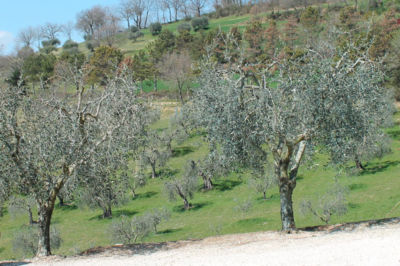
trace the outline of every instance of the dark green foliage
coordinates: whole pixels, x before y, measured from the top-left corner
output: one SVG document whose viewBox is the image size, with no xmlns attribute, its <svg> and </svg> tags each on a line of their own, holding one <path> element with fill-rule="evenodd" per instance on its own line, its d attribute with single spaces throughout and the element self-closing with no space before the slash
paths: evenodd
<svg viewBox="0 0 400 266">
<path fill-rule="evenodd" d="M 46 40 L 42 41 L 42 45 L 43 47 L 39 50 L 44 53 L 49 54 L 54 51 L 57 50 L 57 46 L 61 44 L 60 40 L 56 39 L 52 39 L 50 40 Z"/>
<path fill-rule="evenodd" d="M 209 21 L 207 17 L 203 16 L 204 17 L 196 17 L 192 19 L 191 24 L 194 30 L 194 31 L 205 30 L 209 28 Z"/>
<path fill-rule="evenodd" d="M 45 88 L 49 80 L 53 73 L 56 61 L 56 57 L 51 54 L 33 54 L 26 59 L 23 64 L 23 72 L 27 78 L 28 81 L 33 82 L 40 82 L 40 87 Z"/>
<path fill-rule="evenodd" d="M 9 75 L 5 80 L 5 82 L 11 86 L 16 87 L 25 85 L 25 81 L 22 75 L 21 69 L 18 67 L 13 67 Z"/>
<path fill-rule="evenodd" d="M 63 45 L 63 49 L 65 50 L 72 49 L 77 49 L 78 47 L 78 43 L 71 40 L 67 40 Z"/>
<path fill-rule="evenodd" d="M 150 24 L 149 28 L 150 32 L 153 36 L 159 35 L 160 34 L 162 30 L 162 27 L 161 23 L 157 22 Z"/>
<path fill-rule="evenodd" d="M 136 26 L 131 26 L 129 29 L 131 33 L 135 33 L 139 31 L 139 28 Z"/>
<path fill-rule="evenodd" d="M 89 82 L 93 84 L 96 83 L 105 83 L 115 71 L 119 65 L 123 58 L 122 52 L 117 48 L 106 46 L 101 46 L 96 48 L 93 55 L 90 59 L 89 63 L 92 68 L 88 76 Z"/>
</svg>

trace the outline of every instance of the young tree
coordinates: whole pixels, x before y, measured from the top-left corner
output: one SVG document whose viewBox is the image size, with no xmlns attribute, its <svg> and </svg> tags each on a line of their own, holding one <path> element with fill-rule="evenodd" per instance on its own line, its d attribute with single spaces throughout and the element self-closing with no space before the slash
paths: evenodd
<svg viewBox="0 0 400 266">
<path fill-rule="evenodd" d="M 268 168 L 266 172 L 263 167 L 258 169 L 254 169 L 253 174 L 252 172 L 252 177 L 249 181 L 249 186 L 259 193 L 262 193 L 264 201 L 265 200 L 267 200 L 266 192 L 273 186 L 276 185 L 277 181 L 274 173 L 273 173 L 272 169 Z"/>
<path fill-rule="evenodd" d="M 68 40 L 72 40 L 72 33 L 74 32 L 75 24 L 71 21 L 67 22 L 66 24 L 62 25 L 62 31 L 67 38 Z"/>
<path fill-rule="evenodd" d="M 278 182 L 280 195 L 282 230 L 289 231 L 295 229 L 292 201 L 293 192 L 297 184 L 296 177 L 306 149 L 311 152 L 313 144 L 323 147 L 332 154 L 340 155 L 336 150 L 346 151 L 347 139 L 364 140 L 373 144 L 391 118 L 392 114 L 391 101 L 386 90 L 382 86 L 382 76 L 379 67 L 365 55 L 354 60 L 346 51 L 342 54 L 326 45 L 316 50 L 311 50 L 302 57 L 295 60 L 283 60 L 272 64 L 263 71 L 255 75 L 240 67 L 225 68 L 207 60 L 203 65 L 200 81 L 200 88 L 196 90 L 193 100 L 189 105 L 194 110 L 195 119 L 201 127 L 207 130 L 209 143 L 219 143 L 221 153 L 225 156 L 228 165 L 254 165 L 266 163 L 266 156 L 271 155 L 274 162 L 274 169 Z M 373 137 L 362 130 L 363 125 L 369 125 L 369 132 L 374 132 Z M 335 155 L 332 162 L 342 162 Z M 336 62 L 331 58 L 340 58 Z M 233 69 L 240 69 L 236 73 Z M 277 66 L 277 71 L 272 70 Z M 347 156 L 342 152 L 342 156 Z"/>
<path fill-rule="evenodd" d="M 149 164 L 151 167 L 151 175 L 153 179 L 157 177 L 157 168 L 164 166 L 171 154 L 168 148 L 170 144 L 170 139 L 164 139 L 161 135 L 154 131 L 149 131 L 147 134 L 141 155 L 141 160 L 144 166 Z"/>
<path fill-rule="evenodd" d="M 309 213 L 318 218 L 325 223 L 328 224 L 331 219 L 333 215 L 341 216 L 347 213 L 347 199 L 348 189 L 340 184 L 336 180 L 334 185 L 333 185 L 323 194 L 318 196 L 318 201 L 314 202 L 310 200 L 303 200 L 300 204 L 300 211 L 305 215 Z"/>
<path fill-rule="evenodd" d="M 47 256 L 51 254 L 50 237 L 50 224 L 57 196 L 65 183 L 75 175 L 77 170 L 83 171 L 92 157 L 97 153 L 101 151 L 100 146 L 113 139 L 136 139 L 138 121 L 146 121 L 140 117 L 145 113 L 144 103 L 138 99 L 133 89 L 134 85 L 125 71 L 121 70 L 114 78 L 110 78 L 102 91 L 86 90 L 86 86 L 79 87 L 76 94 L 67 98 L 59 98 L 55 96 L 58 87 L 45 93 L 38 93 L 34 95 L 21 93 L 21 88 L 16 87 L 8 89 L 2 88 L 0 92 L 0 158 L 6 158 L 0 161 L 5 169 L 13 169 L 11 180 L 15 183 L 16 192 L 32 195 L 35 199 L 38 210 L 38 247 L 37 256 Z"/>
<path fill-rule="evenodd" d="M 11 196 L 9 200 L 8 208 L 9 212 L 10 213 L 14 216 L 21 213 L 28 214 L 29 220 L 29 225 L 32 225 L 37 223 L 37 221 L 34 221 L 33 217 L 33 213 L 34 205 L 36 204 L 35 199 L 29 196 L 19 197 L 21 196 Z"/>
<path fill-rule="evenodd" d="M 197 190 L 198 178 L 197 172 L 195 166 L 190 162 L 185 165 L 185 170 L 182 177 L 179 179 L 174 179 L 165 183 L 165 189 L 168 196 L 169 200 L 176 201 L 176 196 L 180 197 L 183 201 L 185 210 L 189 210 L 191 206 L 189 201 L 193 196 L 195 191 Z"/>
</svg>

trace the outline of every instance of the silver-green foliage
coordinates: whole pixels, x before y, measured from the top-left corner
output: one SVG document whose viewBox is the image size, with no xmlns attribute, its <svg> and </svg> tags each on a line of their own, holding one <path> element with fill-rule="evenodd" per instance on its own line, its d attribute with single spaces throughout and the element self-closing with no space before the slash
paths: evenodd
<svg viewBox="0 0 400 266">
<path fill-rule="evenodd" d="M 53 87 L 46 91 L 24 91 L 24 88 L 0 88 L 0 157 L 1 169 L 6 169 L 10 179 L 17 191 L 23 194 L 30 194 L 35 198 L 38 208 L 38 220 L 40 232 L 38 255 L 47 255 L 51 254 L 49 232 L 51 217 L 57 196 L 67 181 L 74 177 L 78 171 L 85 172 L 93 157 L 102 151 L 110 142 L 114 145 L 124 145 L 125 151 L 135 146 L 129 143 L 136 143 L 142 129 L 147 120 L 143 118 L 147 112 L 145 101 L 140 100 L 135 93 L 135 86 L 129 73 L 121 69 L 105 86 L 102 90 L 89 90 L 85 83 L 84 74 L 76 76 L 79 81 L 76 94 L 70 97 L 60 97 L 57 93 L 58 89 L 56 82 Z M 124 142 L 112 141 L 120 139 Z"/>
<path fill-rule="evenodd" d="M 192 161 L 190 161 L 185 165 L 185 169 L 183 174 L 181 178 L 176 178 L 166 182 L 165 185 L 165 190 L 170 201 L 176 201 L 178 197 L 182 199 L 184 203 L 184 209 L 187 210 L 192 206 L 189 202 L 189 199 L 191 199 L 197 189 L 198 183 L 198 171 Z"/>
<path fill-rule="evenodd" d="M 37 230 L 36 226 L 24 226 L 14 234 L 12 242 L 12 249 L 15 254 L 19 254 L 24 257 L 33 257 L 37 253 L 38 247 L 38 237 Z M 56 227 L 52 227 L 50 232 L 51 238 L 51 245 L 54 250 L 60 248 L 62 241 L 60 234 Z"/>
<path fill-rule="evenodd" d="M 320 147 L 329 153 L 333 162 L 340 163 L 356 159 L 360 149 L 382 145 L 384 136 L 382 128 L 390 124 L 392 113 L 392 102 L 388 91 L 382 86 L 383 76 L 378 64 L 371 61 L 366 54 L 353 59 L 346 51 L 338 51 L 327 45 L 322 45 L 316 50 L 310 50 L 301 57 L 296 59 L 289 58 L 276 61 L 258 72 L 244 64 L 245 60 L 238 60 L 236 64 L 225 66 L 218 65 L 207 57 L 202 66 L 202 73 L 199 79 L 200 87 L 195 91 L 192 102 L 187 105 L 193 112 L 198 126 L 207 130 L 208 141 L 226 159 L 227 165 L 235 166 L 240 165 L 253 167 L 266 163 L 267 156 L 272 155 L 275 174 L 278 179 L 281 201 L 281 209 L 282 229 L 287 230 L 295 228 L 292 204 L 292 194 L 296 184 L 297 173 L 303 157 L 306 151 L 312 152 L 314 147 Z"/>
<path fill-rule="evenodd" d="M 125 244 L 129 244 L 134 243 L 141 240 L 145 237 L 152 233 L 157 233 L 157 226 L 164 220 L 168 220 L 170 216 L 170 213 L 167 209 L 164 208 L 160 209 L 156 209 L 147 212 L 140 216 L 136 216 L 131 218 L 124 216 L 119 219 L 115 221 L 111 224 L 109 229 L 111 236 L 112 240 L 116 242 L 121 242 Z"/>
<path fill-rule="evenodd" d="M 334 185 L 331 186 L 324 194 L 318 195 L 318 200 L 315 201 L 303 199 L 300 204 L 300 210 L 303 215 L 310 213 L 314 216 L 327 224 L 328 224 L 331 219 L 333 215 L 341 216 L 347 213 L 348 210 L 347 205 L 347 201 L 348 189 L 342 185 L 336 180 Z"/>
</svg>

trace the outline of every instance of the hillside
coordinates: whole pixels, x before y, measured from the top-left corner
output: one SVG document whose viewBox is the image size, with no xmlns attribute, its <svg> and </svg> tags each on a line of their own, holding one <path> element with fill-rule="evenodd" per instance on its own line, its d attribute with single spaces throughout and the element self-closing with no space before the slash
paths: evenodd
<svg viewBox="0 0 400 266">
<path fill-rule="evenodd" d="M 246 253 L 231 258 L 231 263 L 248 262 L 247 257 L 251 255 L 254 259 L 266 260 L 263 256 L 257 257 L 252 249 L 260 252 L 271 247 L 269 241 L 273 242 L 271 256 L 276 260 L 290 256 L 279 251 L 279 246 L 294 241 L 291 250 L 300 256 L 301 252 L 309 252 L 311 257 L 320 252 L 326 257 L 326 253 L 338 245 L 346 245 L 346 250 L 340 249 L 326 263 L 332 263 L 344 253 L 350 256 L 352 249 L 362 247 L 363 243 L 359 241 L 353 245 L 348 243 L 354 239 L 372 239 L 373 243 L 385 246 L 399 235 L 399 227 L 395 225 L 386 230 L 356 231 L 353 237 L 341 232 L 340 236 L 319 234 L 315 240 L 311 232 L 287 237 L 275 232 L 257 233 L 253 232 L 276 231 L 282 228 L 280 212 L 280 195 L 278 186 L 274 184 L 266 193 L 266 198 L 254 188 L 253 172 L 246 168 L 235 167 L 234 171 L 222 176 L 213 176 L 213 189 L 209 191 L 204 190 L 200 173 L 196 178 L 197 188 L 190 199 L 190 208 L 185 211 L 183 201 L 178 196 L 176 201 L 170 201 L 166 186 L 167 181 L 184 176 L 187 163 L 204 159 L 210 150 L 204 133 L 201 128 L 186 133 L 188 137 L 182 140 L 174 134 L 171 144 L 171 155 L 163 166 L 156 168 L 158 176 L 153 179 L 150 165 L 140 166 L 147 183 L 132 193 L 131 188 L 124 188 L 125 199 L 112 208 L 112 218 L 103 218 L 101 208 L 91 208 L 77 200 L 78 196 L 74 194 L 71 201 L 62 206 L 57 199 L 51 222 L 51 228 L 56 228 L 62 240 L 60 248 L 51 251 L 56 255 L 65 256 L 77 255 L 89 249 L 119 244 L 114 238 L 110 227 L 124 217 L 131 218 L 146 216 L 149 211 L 164 208 L 171 216 L 163 219 L 156 229 L 136 242 L 151 243 L 162 243 L 170 241 L 193 241 L 193 244 L 183 245 L 182 249 L 151 254 L 149 259 L 159 259 L 160 264 L 175 263 L 164 258 L 186 251 L 194 256 L 187 261 L 179 261 L 181 265 L 200 259 L 204 254 L 193 254 L 195 249 L 206 248 L 205 264 L 209 263 L 208 256 L 217 255 L 213 249 L 222 243 L 228 251 L 236 253 L 242 249 L 242 244 L 226 244 L 237 237 L 245 242 Z M 302 228 L 322 225 L 323 221 L 310 214 L 301 212 L 305 199 L 320 205 L 323 197 L 334 184 L 340 184 L 346 193 L 344 202 L 347 212 L 340 215 L 336 212 L 329 213 L 328 225 L 378 219 L 400 217 L 400 105 L 397 110 L 394 114 L 394 124 L 385 130 L 390 139 L 390 151 L 379 158 L 363 161 L 365 170 L 357 169 L 354 161 L 338 166 L 331 163 L 328 154 L 313 146 L 317 152 L 312 156 L 305 155 L 304 163 L 300 166 L 297 178 L 297 186 L 293 194 L 293 203 L 296 226 Z M 160 135 L 179 125 L 170 123 L 174 116 L 199 85 L 197 68 L 194 72 L 192 67 L 200 62 L 188 56 L 190 69 L 184 74 L 189 77 L 182 102 L 178 102 L 177 82 L 160 74 L 155 90 L 153 78 L 158 74 L 156 68 L 164 68 L 155 60 L 150 63 L 147 45 L 158 38 L 145 29 L 143 37 L 134 42 L 128 38 L 129 32 L 119 32 L 113 47 L 104 47 L 108 51 L 115 52 L 119 60 L 115 70 L 107 60 L 93 63 L 94 54 L 88 50 L 85 43 L 79 43 L 79 51 L 84 53 L 81 67 L 92 64 L 100 67 L 97 76 L 88 71 L 88 77 L 94 77 L 91 83 L 79 71 L 72 73 L 82 78 L 82 91 L 95 98 L 106 87 L 108 75 L 122 72 L 120 66 L 127 66 L 130 72 L 138 77 L 129 76 L 130 94 L 144 96 L 137 102 L 144 103 L 148 100 L 152 109 L 161 110 L 160 118 L 145 129 Z M 268 18 L 272 12 L 255 15 L 231 16 L 210 20 L 209 29 L 204 32 L 214 38 L 212 31 L 219 28 L 226 33 L 236 26 L 242 34 L 256 16 L 259 20 L 250 27 L 261 28 L 262 35 L 254 30 L 247 41 L 263 37 L 255 49 L 248 49 L 249 61 L 270 60 L 278 50 L 277 57 L 284 56 L 294 61 L 303 54 L 305 43 L 313 40 L 303 26 L 298 26 L 303 34 L 296 39 L 287 39 L 279 43 L 266 37 L 268 30 L 278 29 L 277 37 L 289 23 L 287 18 L 294 9 L 289 11 L 274 23 Z M 30 255 L 29 251 L 23 254 L 14 240 L 17 234 L 28 228 L 28 214 L 7 210 L 7 201 L 4 205 L 4 215 L 0 217 L 0 260 L 20 259 Z M 67 104 L 78 94 L 69 72 L 57 69 L 47 76 L 49 87 L 57 83 L 59 96 L 65 98 Z M 322 12 L 316 19 L 322 23 L 308 28 L 322 35 L 329 19 L 339 17 L 340 8 L 335 9 L 327 3 L 316 7 Z M 71 53 L 64 62 L 60 59 L 63 49 L 48 54 L 30 55 L 34 58 L 49 58 L 56 68 L 65 63 L 77 63 L 75 49 L 64 50 Z M 139 152 L 130 150 L 125 157 L 129 157 L 126 169 L 128 178 L 132 178 L 136 174 L 138 162 L 142 163 Z M 47 92 L 47 83 L 39 90 L 36 68 L 32 66 L 33 72 L 25 84 L 39 95 Z M 362 24 L 371 18 L 380 22 L 384 17 L 380 12 L 359 14 L 358 24 Z M 216 47 L 213 62 L 224 64 L 223 52 L 226 46 Z M 185 21 L 162 25 L 178 36 L 177 27 Z M 178 54 L 179 46 L 174 44 L 159 55 Z M 373 244 L 357 257 L 351 263 L 373 251 Z M 134 263 L 149 264 L 148 258 L 137 257 Z M 346 42 L 337 41 L 334 47 L 340 49 L 346 46 Z M 393 264 L 393 253 L 391 249 L 386 254 L 391 257 L 386 261 Z M 378 242 L 381 233 L 387 237 L 386 242 Z M 37 210 L 34 206 L 33 220 L 38 221 Z M 134 59 L 140 51 L 145 51 L 145 56 Z M 191 41 L 187 45 L 194 50 L 197 46 Z M 285 50 L 285 43 L 292 42 L 292 47 Z M 109 112 L 119 119 L 120 112 Z M 254 82 L 249 78 L 249 88 L 253 88 Z M 378 42 L 375 48 L 387 47 Z M 261 237 L 261 241 L 252 241 L 253 237 Z M 191 30 L 192 37 L 201 35 Z M 296 251 L 300 245 L 308 249 Z M 238 233 L 247 233 L 242 236 L 230 236 Z M 95 263 L 89 259 L 83 263 L 91 264 Z M 132 263 L 126 260 L 122 258 L 120 263 Z M 205 36 L 200 45 L 207 44 Z M 394 76 L 387 75 L 387 79 L 396 78 L 395 72 Z M 310 261 L 304 260 L 304 265 L 309 265 Z M 93 119 L 97 121 L 97 116 L 90 114 Z M 219 256 L 220 263 L 227 263 Z M 140 73 L 142 66 L 146 73 Z M 264 143 L 258 147 L 268 146 Z M 364 0 L 360 6 L 366 5 Z"/>
</svg>

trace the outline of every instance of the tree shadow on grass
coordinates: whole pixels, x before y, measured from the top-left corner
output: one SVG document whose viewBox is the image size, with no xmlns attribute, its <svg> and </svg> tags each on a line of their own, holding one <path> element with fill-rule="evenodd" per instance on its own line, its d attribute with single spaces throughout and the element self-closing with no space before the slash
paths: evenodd
<svg viewBox="0 0 400 266">
<path fill-rule="evenodd" d="M 399 140 L 400 138 L 400 129 L 396 129 L 398 128 L 394 129 L 391 129 L 387 131 L 387 133 L 392 139 Z"/>
<path fill-rule="evenodd" d="M 360 183 L 357 183 L 349 185 L 349 189 L 352 191 L 357 190 L 361 190 L 367 188 L 367 185 L 365 184 Z"/>
<path fill-rule="evenodd" d="M 70 211 L 78 209 L 78 206 L 74 204 L 66 204 L 62 206 L 60 206 L 60 204 L 55 205 L 57 206 L 57 210 L 66 211 Z"/>
<path fill-rule="evenodd" d="M 172 153 L 172 157 L 181 157 L 193 152 L 194 152 L 194 149 L 191 147 L 187 146 L 183 146 L 181 147 L 177 147 L 173 149 Z"/>
<path fill-rule="evenodd" d="M 223 180 L 219 182 L 214 184 L 215 189 L 222 192 L 225 191 L 231 190 L 235 187 L 243 183 L 243 181 L 238 181 L 226 179 Z"/>
<path fill-rule="evenodd" d="M 386 171 L 387 169 L 388 168 L 392 166 L 396 166 L 400 164 L 400 161 L 383 161 L 385 162 L 372 163 L 368 163 L 365 168 L 367 168 L 366 169 L 362 171 L 357 175 L 361 176 L 370 174 L 374 174 Z"/>
<path fill-rule="evenodd" d="M 147 199 L 152 197 L 158 194 L 158 192 L 152 191 L 148 191 L 148 192 L 137 194 L 135 198 L 132 199 L 134 200 L 143 199 Z"/>
<path fill-rule="evenodd" d="M 169 229 L 158 231 L 157 234 L 161 234 L 165 235 L 166 234 L 171 234 L 179 231 L 183 231 L 182 230 L 181 228 L 178 228 L 174 229 Z"/>
<path fill-rule="evenodd" d="M 177 169 L 163 168 L 162 170 L 161 168 L 158 174 L 158 175 L 161 179 L 166 178 L 168 178 L 174 176 L 179 173 L 179 170 Z"/>
<path fill-rule="evenodd" d="M 173 211 L 175 212 L 182 213 L 188 211 L 196 211 L 201 209 L 206 206 L 210 205 L 213 203 L 206 201 L 208 202 L 204 202 L 192 204 L 189 210 L 185 210 L 183 205 L 180 205 L 173 207 Z"/>
<path fill-rule="evenodd" d="M 257 225 L 261 225 L 266 222 L 267 222 L 267 219 L 263 217 L 259 217 L 255 218 L 250 218 L 242 219 L 236 222 L 239 225 L 244 226 Z"/>
<path fill-rule="evenodd" d="M 103 218 L 102 214 L 93 216 L 94 217 L 89 218 L 89 221 L 96 220 L 102 220 L 116 218 L 123 216 L 131 217 L 138 213 L 137 211 L 125 210 L 117 210 L 112 212 L 112 217 L 108 218 Z"/>
</svg>

